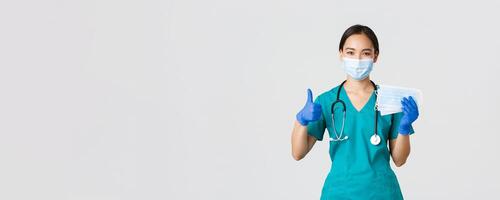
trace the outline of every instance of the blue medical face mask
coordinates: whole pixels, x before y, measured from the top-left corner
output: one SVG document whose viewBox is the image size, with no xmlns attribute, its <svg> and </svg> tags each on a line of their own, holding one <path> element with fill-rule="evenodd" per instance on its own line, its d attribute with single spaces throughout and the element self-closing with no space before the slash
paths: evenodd
<svg viewBox="0 0 500 200">
<path fill-rule="evenodd" d="M 421 91 L 417 89 L 413 88 L 408 88 L 396 86 L 383 85 L 379 85 L 377 92 L 377 103 L 376 101 L 377 109 L 380 111 L 381 115 L 393 114 L 394 113 L 402 112 L 402 106 L 401 102 L 404 97 L 412 96 L 416 103 L 419 108 L 422 104 L 423 100 L 423 96 Z"/>
<path fill-rule="evenodd" d="M 347 74 L 356 80 L 362 80 L 366 78 L 372 70 L 373 66 L 373 59 L 355 59 L 343 57 L 342 60 L 343 60 L 342 64 L 343 68 Z"/>
</svg>

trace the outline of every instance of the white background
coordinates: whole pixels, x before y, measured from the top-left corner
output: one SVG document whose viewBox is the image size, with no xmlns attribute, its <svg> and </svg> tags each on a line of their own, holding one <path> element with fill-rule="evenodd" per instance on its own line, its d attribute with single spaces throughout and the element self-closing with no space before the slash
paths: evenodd
<svg viewBox="0 0 500 200">
<path fill-rule="evenodd" d="M 396 170 L 405 199 L 498 199 L 500 186 L 500 151 L 498 72 L 500 2 L 496 1 L 310 1 L 228 0 L 138 1 L 98 0 L 92 1 L 20 0 L 0 1 L 0 199 L 240 199 L 317 199 L 330 166 L 327 142 L 318 142 L 306 158 L 298 162 L 291 158 L 290 136 L 295 115 L 306 101 L 306 88 L 311 88 L 316 96 L 340 83 L 346 77 L 339 66 L 338 45 L 342 33 L 348 26 L 359 23 L 370 26 L 379 37 L 381 54 L 371 76 L 376 83 L 419 88 L 424 92 L 424 103 L 412 137 L 412 151 L 407 164 Z"/>
</svg>

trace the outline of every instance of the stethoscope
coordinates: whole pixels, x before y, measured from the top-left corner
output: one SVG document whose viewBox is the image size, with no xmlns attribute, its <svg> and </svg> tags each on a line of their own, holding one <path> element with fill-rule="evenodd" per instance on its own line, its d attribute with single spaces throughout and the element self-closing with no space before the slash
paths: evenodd
<svg viewBox="0 0 500 200">
<path fill-rule="evenodd" d="M 331 114 L 333 130 L 335 137 L 335 138 L 330 137 L 330 141 L 338 142 L 339 141 L 343 141 L 348 139 L 348 136 L 346 135 L 342 137 L 344 133 L 344 128 L 346 116 L 346 105 L 344 101 L 339 98 L 340 94 L 341 91 L 343 86 L 346 81 L 343 81 L 339 87 L 338 91 L 337 92 L 337 96 L 336 101 L 333 102 L 331 106 Z M 339 135 L 336 130 L 335 123 L 334 106 L 339 103 L 343 106 L 342 107 L 343 117 L 341 130 Z M 371 137 L 370 140 L 371 144 L 376 145 L 378 145 L 381 141 L 380 137 L 377 132 L 378 122 L 378 112 L 376 106 L 375 108 L 375 129 L 374 133 Z M 377 99 L 377 87 L 373 81 L 371 81 L 372 85 L 373 85 L 375 94 Z"/>
</svg>

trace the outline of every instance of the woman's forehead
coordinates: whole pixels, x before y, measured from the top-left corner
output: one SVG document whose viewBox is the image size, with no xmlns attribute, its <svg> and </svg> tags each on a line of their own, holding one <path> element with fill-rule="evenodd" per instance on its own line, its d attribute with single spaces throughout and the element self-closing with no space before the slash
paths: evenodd
<svg viewBox="0 0 500 200">
<path fill-rule="evenodd" d="M 362 34 L 355 34 L 348 37 L 344 45 L 344 49 L 346 49 L 350 48 L 356 50 L 372 49 L 374 48 L 372 43 L 371 41 L 366 35 Z"/>
</svg>

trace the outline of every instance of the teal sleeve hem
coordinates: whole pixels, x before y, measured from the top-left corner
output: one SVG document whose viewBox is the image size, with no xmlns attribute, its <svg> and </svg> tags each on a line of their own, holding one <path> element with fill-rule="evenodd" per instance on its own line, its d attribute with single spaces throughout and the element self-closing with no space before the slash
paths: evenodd
<svg viewBox="0 0 500 200">
<path fill-rule="evenodd" d="M 315 134 L 310 133 L 308 129 L 307 133 L 308 135 L 313 136 L 316 140 L 321 141 L 323 140 L 323 137 L 319 137 Z M 320 134 L 318 135 L 322 135 L 324 134 Z"/>
</svg>

